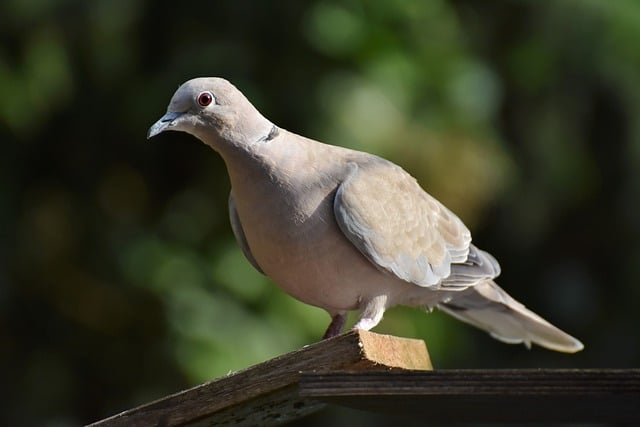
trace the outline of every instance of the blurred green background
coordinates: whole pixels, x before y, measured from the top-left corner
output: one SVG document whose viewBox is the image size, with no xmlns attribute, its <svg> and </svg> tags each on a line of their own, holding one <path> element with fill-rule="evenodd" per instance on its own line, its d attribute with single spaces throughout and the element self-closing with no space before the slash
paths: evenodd
<svg viewBox="0 0 640 427">
<path fill-rule="evenodd" d="M 62 427 L 86 423 L 317 341 L 330 321 L 326 313 L 292 300 L 252 269 L 233 240 L 226 215 L 229 186 L 224 164 L 216 153 L 186 134 L 169 133 L 146 142 L 146 130 L 162 115 L 177 85 L 195 76 L 221 76 L 233 81 L 266 116 L 282 127 L 310 137 L 379 154 L 403 166 L 471 227 L 476 244 L 494 254 L 504 268 L 499 283 L 520 301 L 585 342 L 586 350 L 573 356 L 499 343 L 484 333 L 440 314 L 400 308 L 391 310 L 376 331 L 425 339 L 437 368 L 558 367 L 631 367 L 640 365 L 640 218 L 640 2 L 634 0 L 494 1 L 251 1 L 5 0 L 0 4 L 0 303 L 1 425 Z M 361 413 L 328 410 L 307 420 L 306 424 L 384 425 L 386 419 Z"/>
</svg>

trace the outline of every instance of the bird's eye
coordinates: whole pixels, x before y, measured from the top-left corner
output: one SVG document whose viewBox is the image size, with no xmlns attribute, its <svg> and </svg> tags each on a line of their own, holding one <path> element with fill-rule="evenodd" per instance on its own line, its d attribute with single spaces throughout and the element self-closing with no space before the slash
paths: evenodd
<svg viewBox="0 0 640 427">
<path fill-rule="evenodd" d="M 198 95 L 197 101 L 199 105 L 205 107 L 209 105 L 213 102 L 214 98 L 212 94 L 213 93 L 206 91 L 208 92 L 203 92 Z"/>
</svg>

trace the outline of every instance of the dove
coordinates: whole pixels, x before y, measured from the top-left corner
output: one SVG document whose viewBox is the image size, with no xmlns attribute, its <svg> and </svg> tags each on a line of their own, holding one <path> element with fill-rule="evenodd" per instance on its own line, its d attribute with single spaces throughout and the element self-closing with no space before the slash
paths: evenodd
<svg viewBox="0 0 640 427">
<path fill-rule="evenodd" d="M 148 138 L 170 130 L 191 134 L 217 152 L 223 158 L 230 179 L 229 214 L 232 231 L 249 263 L 294 298 L 327 311 L 332 318 L 323 338 L 340 335 L 349 311 L 360 311 L 354 329 L 370 330 L 380 322 L 386 309 L 399 305 L 441 310 L 460 320 L 486 331 L 493 337 L 506 343 L 522 343 L 530 348 L 532 343 L 551 350 L 573 353 L 584 349 L 581 342 L 548 322 L 511 297 L 493 281 L 501 272 L 493 256 L 472 244 L 470 231 L 456 215 L 422 189 L 411 175 L 395 164 L 375 155 L 319 142 L 282 129 L 264 117 L 236 87 L 223 78 L 194 78 L 180 86 L 172 97 L 166 112 L 148 131 Z"/>
</svg>

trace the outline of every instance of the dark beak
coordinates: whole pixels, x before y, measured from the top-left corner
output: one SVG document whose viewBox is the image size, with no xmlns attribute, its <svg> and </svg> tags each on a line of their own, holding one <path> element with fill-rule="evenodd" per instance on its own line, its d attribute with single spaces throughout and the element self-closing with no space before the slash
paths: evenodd
<svg viewBox="0 0 640 427">
<path fill-rule="evenodd" d="M 149 128 L 147 135 L 147 139 L 148 139 L 169 129 L 173 126 L 176 119 L 180 117 L 184 113 L 174 112 L 168 112 L 163 116 L 155 123 Z"/>
</svg>

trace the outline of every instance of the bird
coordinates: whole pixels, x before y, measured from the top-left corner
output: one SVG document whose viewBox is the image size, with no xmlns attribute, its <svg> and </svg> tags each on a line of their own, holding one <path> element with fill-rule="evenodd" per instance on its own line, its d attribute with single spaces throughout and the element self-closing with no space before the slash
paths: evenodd
<svg viewBox="0 0 640 427">
<path fill-rule="evenodd" d="M 400 305 L 441 311 L 487 332 L 495 339 L 512 344 L 536 345 L 559 352 L 574 353 L 583 349 L 583 344 L 525 307 L 494 282 L 501 270 L 496 258 L 472 244 L 470 231 L 455 214 L 421 188 L 416 179 L 398 165 L 375 155 L 313 140 L 278 127 L 259 112 L 238 88 L 221 77 L 198 77 L 181 84 L 171 99 L 165 114 L 148 129 L 147 139 L 169 130 L 191 134 L 218 153 L 224 161 L 231 183 L 228 207 L 231 227 L 236 240 L 250 264 L 291 296 L 304 303 L 324 309 L 332 317 L 323 339 L 341 334 L 349 311 L 359 311 L 359 317 L 352 329 L 371 330 L 382 320 L 385 310 Z"/>
</svg>

